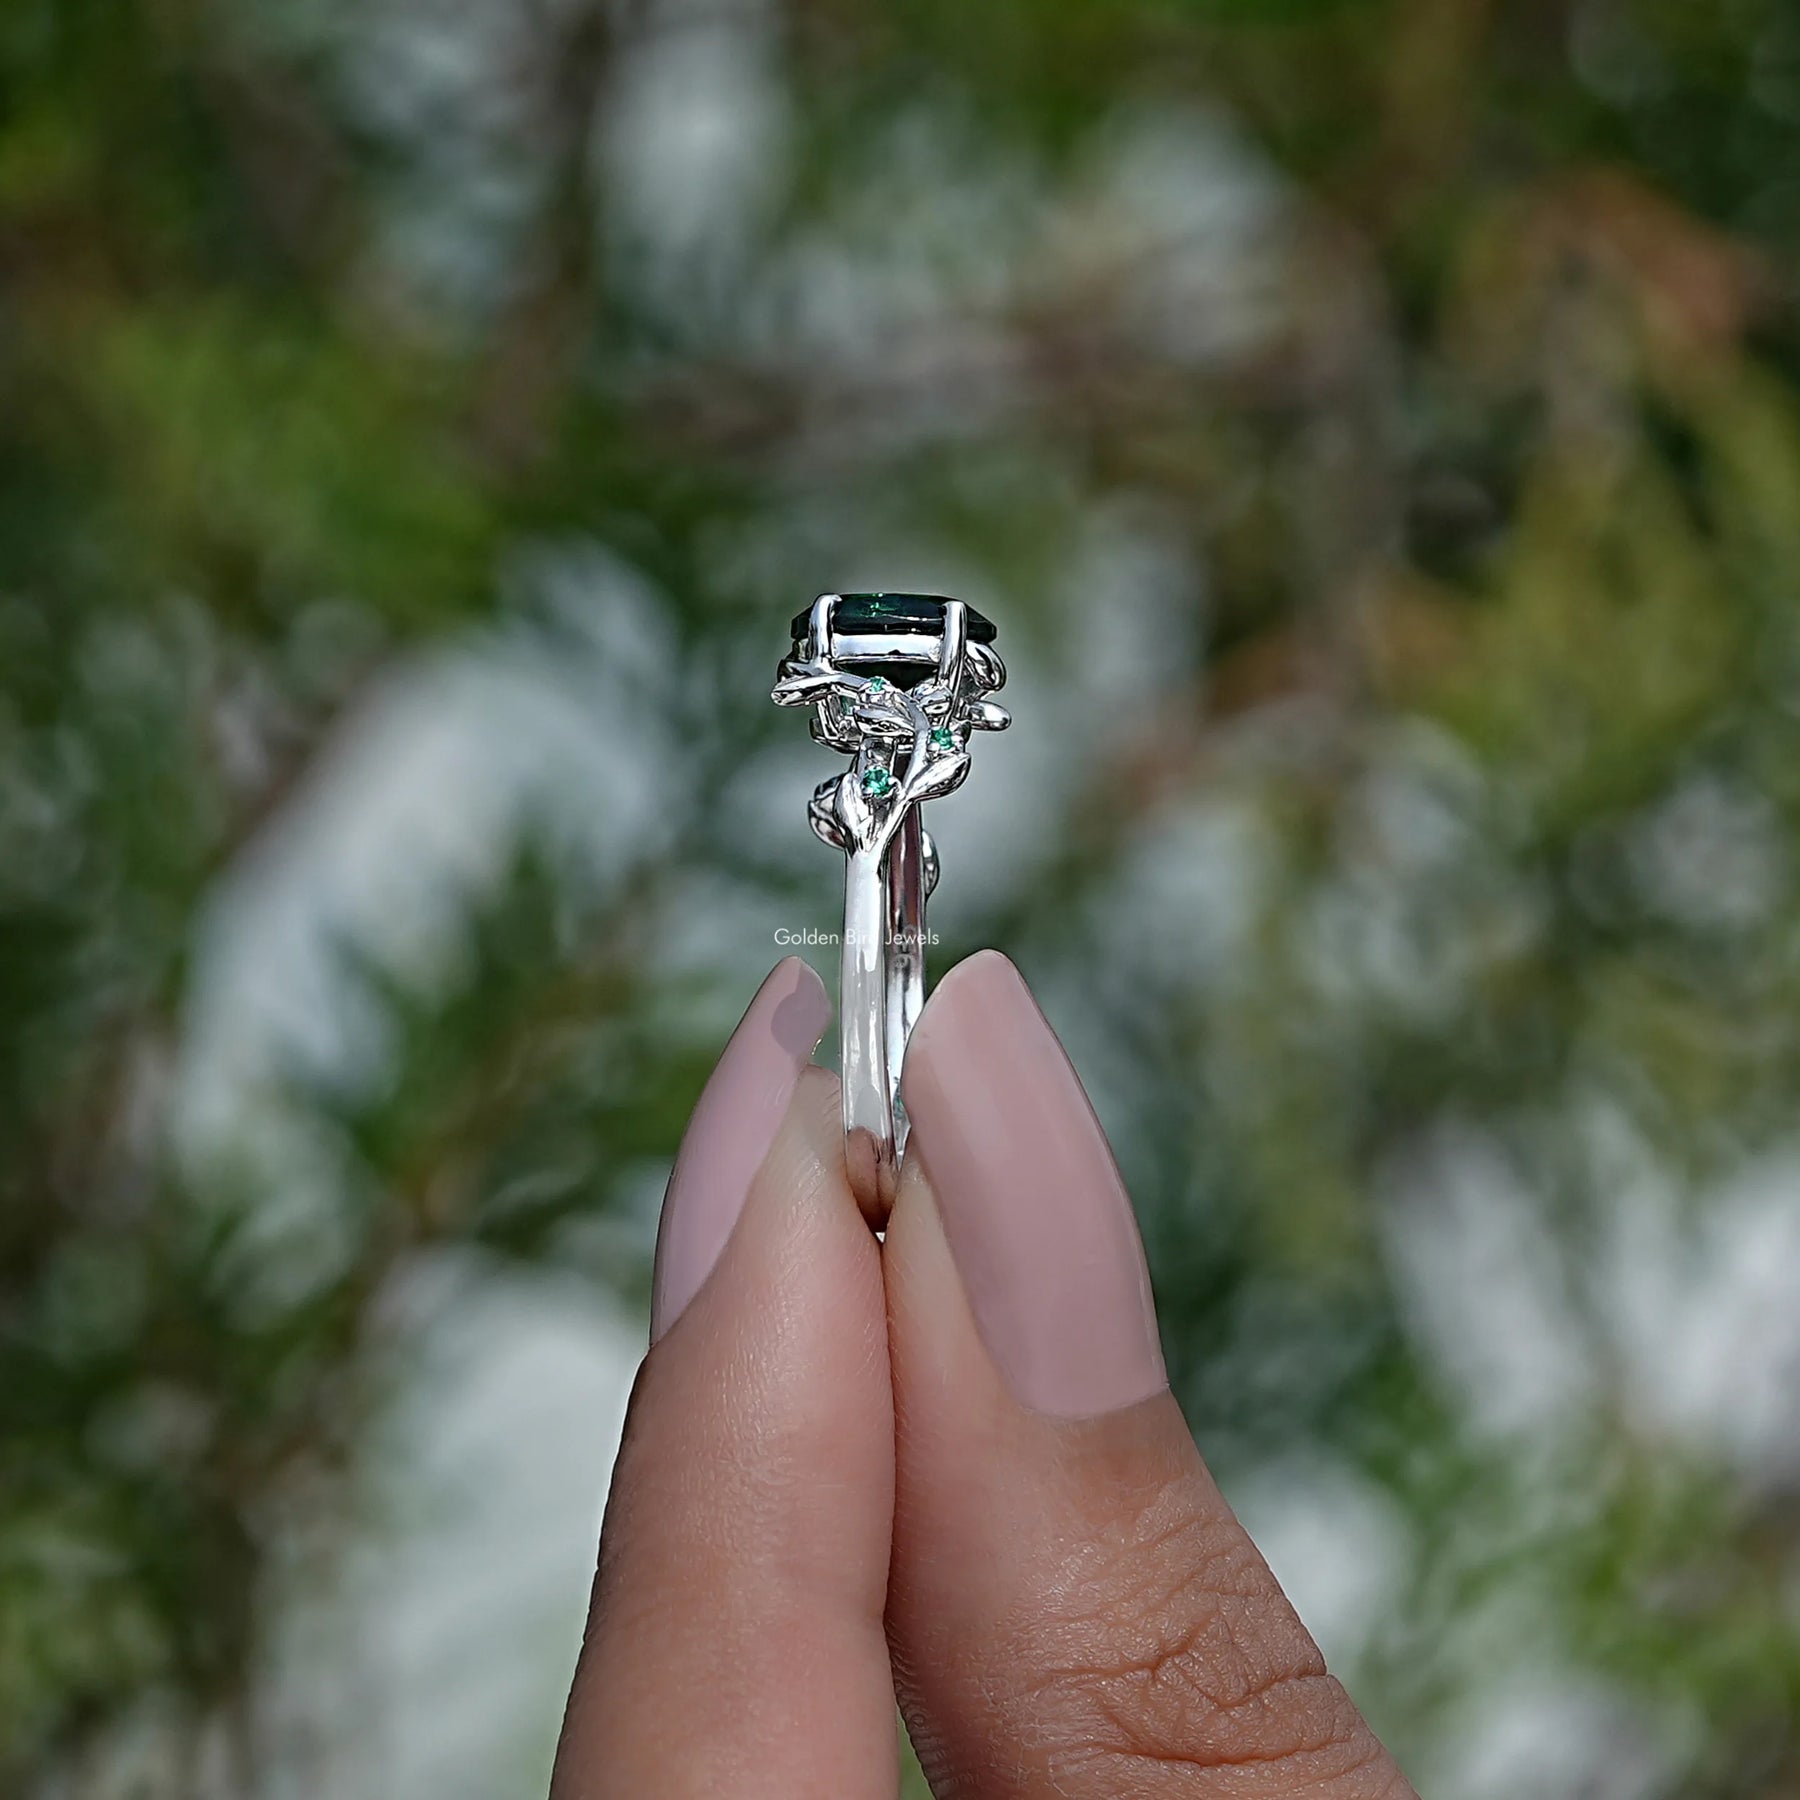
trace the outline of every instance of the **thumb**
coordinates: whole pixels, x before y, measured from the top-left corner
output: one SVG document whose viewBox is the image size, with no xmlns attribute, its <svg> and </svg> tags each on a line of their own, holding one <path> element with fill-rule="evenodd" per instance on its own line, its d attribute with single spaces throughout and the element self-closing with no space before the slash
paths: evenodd
<svg viewBox="0 0 1800 1800">
<path fill-rule="evenodd" d="M 1399 1800 L 1413 1792 L 1336 1680 L 1204 1468 L 1165 1380 L 1145 1263 L 1126 1192 L 1078 1079 L 1014 967 L 991 951 L 962 964 L 941 983 L 912 1035 L 904 1082 L 912 1135 L 884 1254 L 897 1427 L 896 1524 L 887 1622 L 902 1706 L 936 1792 L 971 1800 L 1098 1800 L 1104 1797 L 1230 1795 L 1245 1800 Z"/>
</svg>

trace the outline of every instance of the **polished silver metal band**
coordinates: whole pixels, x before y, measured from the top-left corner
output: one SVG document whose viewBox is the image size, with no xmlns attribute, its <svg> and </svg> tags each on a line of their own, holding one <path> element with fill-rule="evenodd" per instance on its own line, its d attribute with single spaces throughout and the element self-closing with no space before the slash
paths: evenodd
<svg viewBox="0 0 1800 1800">
<path fill-rule="evenodd" d="M 965 603 L 943 599 L 934 630 L 922 629 L 915 615 L 903 629 L 836 633 L 833 622 L 843 597 L 824 593 L 812 603 L 806 633 L 780 667 L 772 696 L 779 705 L 812 705 L 814 738 L 852 756 L 851 768 L 817 787 L 808 813 L 817 836 L 845 852 L 846 871 L 839 1007 L 843 1112 L 848 1175 L 860 1205 L 879 1224 L 891 1207 L 907 1127 L 898 1089 L 906 1045 L 926 995 L 926 902 L 938 876 L 936 850 L 920 818 L 924 801 L 951 792 L 968 775 L 970 732 L 1004 728 L 1010 717 L 989 696 L 1005 682 L 1004 665 L 989 644 L 970 642 Z M 929 596 L 853 596 L 857 601 L 905 600 L 917 610 Z"/>
</svg>

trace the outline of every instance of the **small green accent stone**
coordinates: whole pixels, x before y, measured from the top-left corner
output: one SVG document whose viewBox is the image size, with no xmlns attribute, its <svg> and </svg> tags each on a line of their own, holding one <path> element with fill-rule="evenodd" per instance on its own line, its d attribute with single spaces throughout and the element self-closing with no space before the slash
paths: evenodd
<svg viewBox="0 0 1800 1800">
<path fill-rule="evenodd" d="M 876 676 L 869 679 L 868 690 L 873 693 L 879 693 L 885 691 L 889 684 L 885 677 Z"/>
<path fill-rule="evenodd" d="M 886 796 L 892 789 L 894 785 L 892 774 L 885 767 L 876 766 L 868 769 L 862 774 L 861 783 L 864 792 L 872 797 L 879 798 Z"/>
<path fill-rule="evenodd" d="M 933 728 L 930 734 L 930 742 L 936 748 L 943 751 L 952 751 L 955 747 L 954 738 L 949 730 L 943 727 Z"/>
</svg>

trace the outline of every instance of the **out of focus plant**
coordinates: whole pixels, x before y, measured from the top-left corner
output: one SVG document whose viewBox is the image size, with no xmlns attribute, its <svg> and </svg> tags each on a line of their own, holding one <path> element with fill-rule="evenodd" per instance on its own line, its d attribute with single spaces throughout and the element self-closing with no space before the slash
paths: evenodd
<svg viewBox="0 0 1800 1800">
<path fill-rule="evenodd" d="M 1578 0 L 1500 10 L 1447 0 L 995 0 L 983 5 L 432 5 L 429 0 L 11 0 L 0 19 L 0 1789 L 72 1794 L 149 1741 L 154 1792 L 192 1792 L 204 1756 L 254 1790 L 273 1574 L 342 1492 L 393 1363 L 383 1299 L 415 1259 L 443 1247 L 636 1291 L 646 1179 L 670 1152 L 727 1010 L 769 958 L 766 919 L 828 917 L 830 874 L 801 829 L 766 830 L 748 774 L 789 749 L 764 695 L 785 619 L 816 585 L 955 585 L 1002 619 L 1027 734 L 1034 691 L 1060 735 L 1011 771 L 1015 855 L 968 879 L 951 950 L 998 941 L 1065 1010 L 1145 1217 L 1177 1382 L 1223 1481 L 1364 1497 L 1398 1549 L 1348 1670 L 1366 1708 L 1437 1792 L 1485 1792 L 1468 1755 L 1498 1694 L 1593 1695 L 1594 1758 L 1568 1792 L 1772 1796 L 1800 1783 L 1795 1420 L 1779 1403 L 1720 1409 L 1683 1372 L 1728 1351 L 1767 1377 L 1770 1337 L 1692 1328 L 1693 1282 L 1730 1257 L 1746 1181 L 1786 1181 L 1800 1090 L 1800 20 L 1775 1 Z M 414 963 L 390 941 L 343 943 L 339 973 L 370 1042 L 287 1064 L 202 1129 L 189 1121 L 196 989 L 220 897 L 317 802 L 338 751 L 397 680 L 445 655 L 523 661 L 609 721 L 621 824 L 571 830 L 569 792 L 507 824 L 493 868 L 450 896 L 452 952 Z"/>
</svg>

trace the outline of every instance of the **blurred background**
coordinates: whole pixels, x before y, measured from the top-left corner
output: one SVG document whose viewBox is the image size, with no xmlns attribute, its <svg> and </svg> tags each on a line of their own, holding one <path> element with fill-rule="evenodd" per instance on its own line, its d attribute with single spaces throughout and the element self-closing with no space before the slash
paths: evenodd
<svg viewBox="0 0 1800 1800">
<path fill-rule="evenodd" d="M 0 1793 L 42 1800 L 224 1796 L 461 1800 L 542 1794 L 582 1615 L 601 1498 L 642 1330 L 656 1204 L 688 1107 L 786 930 L 837 926 L 840 872 L 803 817 L 833 759 L 766 698 L 790 615 L 824 586 L 953 592 L 998 620 L 1017 723 L 931 821 L 944 853 L 934 968 L 996 943 L 1026 969 L 1090 1084 L 1144 1219 L 1174 1379 L 1215 1471 L 1376 1727 L 1438 1800 L 1772 1800 L 1800 1790 L 1800 14 L 1785 0 L 230 0 L 9 0 L 0 12 Z"/>
</svg>

